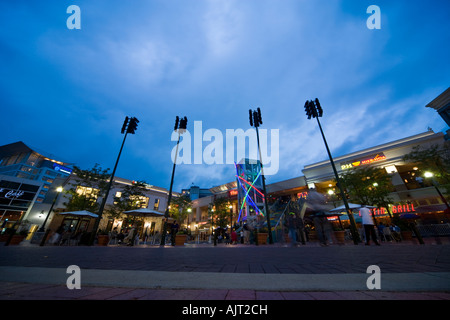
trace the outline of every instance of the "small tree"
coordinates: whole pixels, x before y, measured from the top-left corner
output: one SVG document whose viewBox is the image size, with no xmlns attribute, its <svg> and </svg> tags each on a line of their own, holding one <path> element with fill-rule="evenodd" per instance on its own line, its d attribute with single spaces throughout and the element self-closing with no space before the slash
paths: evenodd
<svg viewBox="0 0 450 320">
<path fill-rule="evenodd" d="M 127 185 L 122 189 L 119 197 L 115 196 L 114 199 L 114 204 L 107 207 L 105 211 L 108 218 L 115 219 L 120 218 L 123 212 L 132 210 L 137 209 L 141 207 L 141 197 L 145 196 L 144 192 L 147 184 L 143 181 L 137 181 L 131 185 Z"/>
<path fill-rule="evenodd" d="M 214 220 L 215 224 L 222 228 L 226 227 L 230 220 L 230 211 L 228 207 L 229 205 L 229 200 L 226 198 L 216 198 L 211 204 L 214 208 Z"/>
<path fill-rule="evenodd" d="M 388 196 L 394 189 L 391 180 L 391 176 L 383 169 L 371 167 L 365 167 L 359 168 L 352 169 L 342 176 L 341 181 L 348 194 L 353 201 L 368 205 L 373 205 L 379 207 L 384 207 L 388 208 L 388 204 L 393 200 Z M 387 212 L 391 215 L 389 211 Z"/>
<path fill-rule="evenodd" d="M 188 195 L 183 195 L 181 196 L 172 198 L 171 205 L 171 207 L 169 211 L 172 217 L 176 220 L 181 223 L 185 221 L 189 213 L 188 209 L 192 207 L 192 203 Z"/>
<path fill-rule="evenodd" d="M 92 212 L 97 212 L 99 208 L 99 204 L 97 201 L 98 197 L 104 195 L 106 191 L 108 180 L 110 177 L 109 169 L 103 169 L 96 163 L 92 169 L 82 169 L 74 165 L 73 173 L 74 175 L 74 182 L 69 190 L 65 191 L 66 195 L 65 196 L 68 200 L 64 204 L 69 211 L 75 211 L 86 210 Z"/>
<path fill-rule="evenodd" d="M 420 167 L 419 173 L 423 174 L 427 171 L 433 173 L 435 180 L 441 187 L 445 189 L 444 193 L 447 198 L 450 198 L 450 142 L 445 142 L 444 144 L 440 145 L 435 144 L 427 148 L 419 146 L 414 147 L 411 152 L 404 156 L 403 160 L 410 163 L 416 164 Z"/>
</svg>

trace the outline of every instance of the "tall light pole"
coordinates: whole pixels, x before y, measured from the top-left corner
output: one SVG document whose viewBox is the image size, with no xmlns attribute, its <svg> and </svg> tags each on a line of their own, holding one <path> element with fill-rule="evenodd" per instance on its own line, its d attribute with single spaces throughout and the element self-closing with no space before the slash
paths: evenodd
<svg viewBox="0 0 450 320">
<path fill-rule="evenodd" d="M 446 210 L 449 214 L 450 212 L 450 206 L 448 202 L 439 189 L 433 177 L 434 176 L 434 174 L 428 171 L 424 173 L 425 178 L 431 178 L 431 181 L 434 187 L 442 200 L 446 206 L 447 208 Z"/>
<path fill-rule="evenodd" d="M 127 116 L 124 121 L 121 132 L 123 134 L 125 133 L 123 141 L 112 173 L 105 194 L 103 198 L 98 212 L 98 216 L 96 220 L 93 228 L 91 237 L 88 245 L 92 245 L 94 242 L 98 227 L 99 226 L 109 193 L 112 186 L 115 174 L 118 164 L 124 145 L 128 133 L 134 134 L 137 128 L 137 124 L 139 121 L 137 118 L 133 117 L 130 118 Z"/>
<path fill-rule="evenodd" d="M 51 206 L 42 225 L 38 231 L 39 232 L 44 232 L 43 238 L 41 239 L 40 246 L 44 246 L 45 244 L 46 239 L 50 231 L 50 229 L 47 229 L 47 232 L 45 232 L 45 226 L 48 219 L 52 211 L 57 199 L 59 195 L 63 190 L 63 186 L 62 188 L 61 186 L 56 188 L 56 193 Z"/>
<path fill-rule="evenodd" d="M 163 232 L 161 239 L 160 246 L 164 247 L 165 243 L 165 239 L 167 231 L 167 223 L 169 216 L 169 207 L 171 203 L 172 195 L 172 191 L 175 171 L 176 165 L 177 160 L 178 150 L 181 134 L 182 134 L 186 131 L 187 125 L 187 117 L 185 117 L 181 119 L 177 116 L 176 117 L 175 125 L 173 130 L 178 132 L 178 140 L 176 146 L 175 158 L 174 160 L 172 173 L 169 191 L 167 205 L 164 216 L 166 218 L 164 219 Z"/>
<path fill-rule="evenodd" d="M 355 221 L 352 212 L 349 207 L 340 179 L 338 174 L 330 151 L 324 134 L 318 117 L 322 117 L 323 111 L 320 104 L 318 99 L 316 97 L 315 101 L 306 101 L 305 106 L 306 114 L 310 120 L 312 116 L 317 119 L 317 122 L 320 129 L 327 152 L 328 153 L 337 184 L 339 188 L 341 196 L 343 200 L 346 210 L 348 214 L 351 226 L 350 230 L 351 232 L 354 244 L 357 245 L 360 239 L 357 230 Z"/>
<path fill-rule="evenodd" d="M 273 239 L 271 229 L 270 216 L 270 212 L 268 207 L 267 196 L 263 166 L 263 162 L 261 154 L 260 141 L 259 136 L 259 132 L 258 128 L 262 123 L 261 111 L 258 107 L 257 110 L 252 111 L 250 108 L 249 113 L 249 120 L 251 126 L 256 128 L 257 138 L 258 147 L 260 160 L 261 170 L 261 175 L 263 187 L 264 199 L 265 209 L 266 213 L 266 217 L 269 235 L 269 244 L 273 244 Z"/>
</svg>

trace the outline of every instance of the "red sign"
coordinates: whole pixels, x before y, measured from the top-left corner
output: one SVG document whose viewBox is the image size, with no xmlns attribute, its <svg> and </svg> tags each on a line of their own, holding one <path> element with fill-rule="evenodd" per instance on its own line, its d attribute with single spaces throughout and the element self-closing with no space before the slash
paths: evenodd
<svg viewBox="0 0 450 320">
<path fill-rule="evenodd" d="M 406 205 L 396 205 L 398 206 L 393 205 L 392 208 L 392 212 L 395 213 L 400 213 L 415 212 L 414 205 L 412 204 L 408 204 Z"/>
<path fill-rule="evenodd" d="M 392 213 L 402 213 L 415 212 L 414 205 L 412 204 L 407 204 L 405 205 L 392 205 Z M 376 216 L 382 216 L 387 214 L 387 212 L 385 208 L 373 208 L 369 210 Z M 361 216 L 360 212 L 359 215 L 360 216 Z"/>
<path fill-rule="evenodd" d="M 308 192 L 301 192 L 297 194 L 298 199 L 299 198 L 303 198 L 306 199 L 308 195 Z"/>
<path fill-rule="evenodd" d="M 237 196 L 238 192 L 235 188 L 234 190 L 229 190 L 228 193 L 229 197 L 232 197 Z"/>
<path fill-rule="evenodd" d="M 341 168 L 342 170 L 360 166 L 361 165 L 365 165 L 370 164 L 374 162 L 381 161 L 386 159 L 386 157 L 383 153 L 379 153 L 374 156 L 372 156 L 368 158 L 362 160 L 356 161 L 350 162 L 352 163 L 341 164 Z"/>
</svg>

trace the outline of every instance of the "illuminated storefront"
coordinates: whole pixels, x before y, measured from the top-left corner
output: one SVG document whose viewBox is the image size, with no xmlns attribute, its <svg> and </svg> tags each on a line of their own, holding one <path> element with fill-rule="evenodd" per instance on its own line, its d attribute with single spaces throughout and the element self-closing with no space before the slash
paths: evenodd
<svg viewBox="0 0 450 320">
<path fill-rule="evenodd" d="M 32 181 L 8 176 L 0 175 L 0 220 L 1 232 L 6 228 L 11 227 L 17 222 L 22 220 L 30 210 L 42 186 L 42 183 Z"/>
</svg>

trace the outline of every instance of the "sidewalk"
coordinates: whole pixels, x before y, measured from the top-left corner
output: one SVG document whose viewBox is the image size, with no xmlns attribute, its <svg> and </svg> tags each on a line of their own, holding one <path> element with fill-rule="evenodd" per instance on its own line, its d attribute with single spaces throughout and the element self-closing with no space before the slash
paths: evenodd
<svg viewBox="0 0 450 320">
<path fill-rule="evenodd" d="M 139 246 L 135 247 L 60 247 L 14 246 L 0 248 L 0 299 L 34 300 L 39 299 L 90 300 L 94 299 L 107 300 L 277 300 L 410 300 L 450 300 L 450 245 L 419 245 L 410 243 L 392 244 L 388 243 L 380 247 L 355 245 L 320 247 L 312 244 L 296 247 L 286 247 L 278 245 L 242 246 L 193 244 L 180 247 Z M 68 265 L 78 265 L 81 270 L 81 289 L 69 290 L 65 284 L 70 274 L 66 273 Z M 377 265 L 381 270 L 380 278 L 381 289 L 368 290 L 367 285 L 369 275 L 366 268 L 371 265 Z"/>
</svg>

